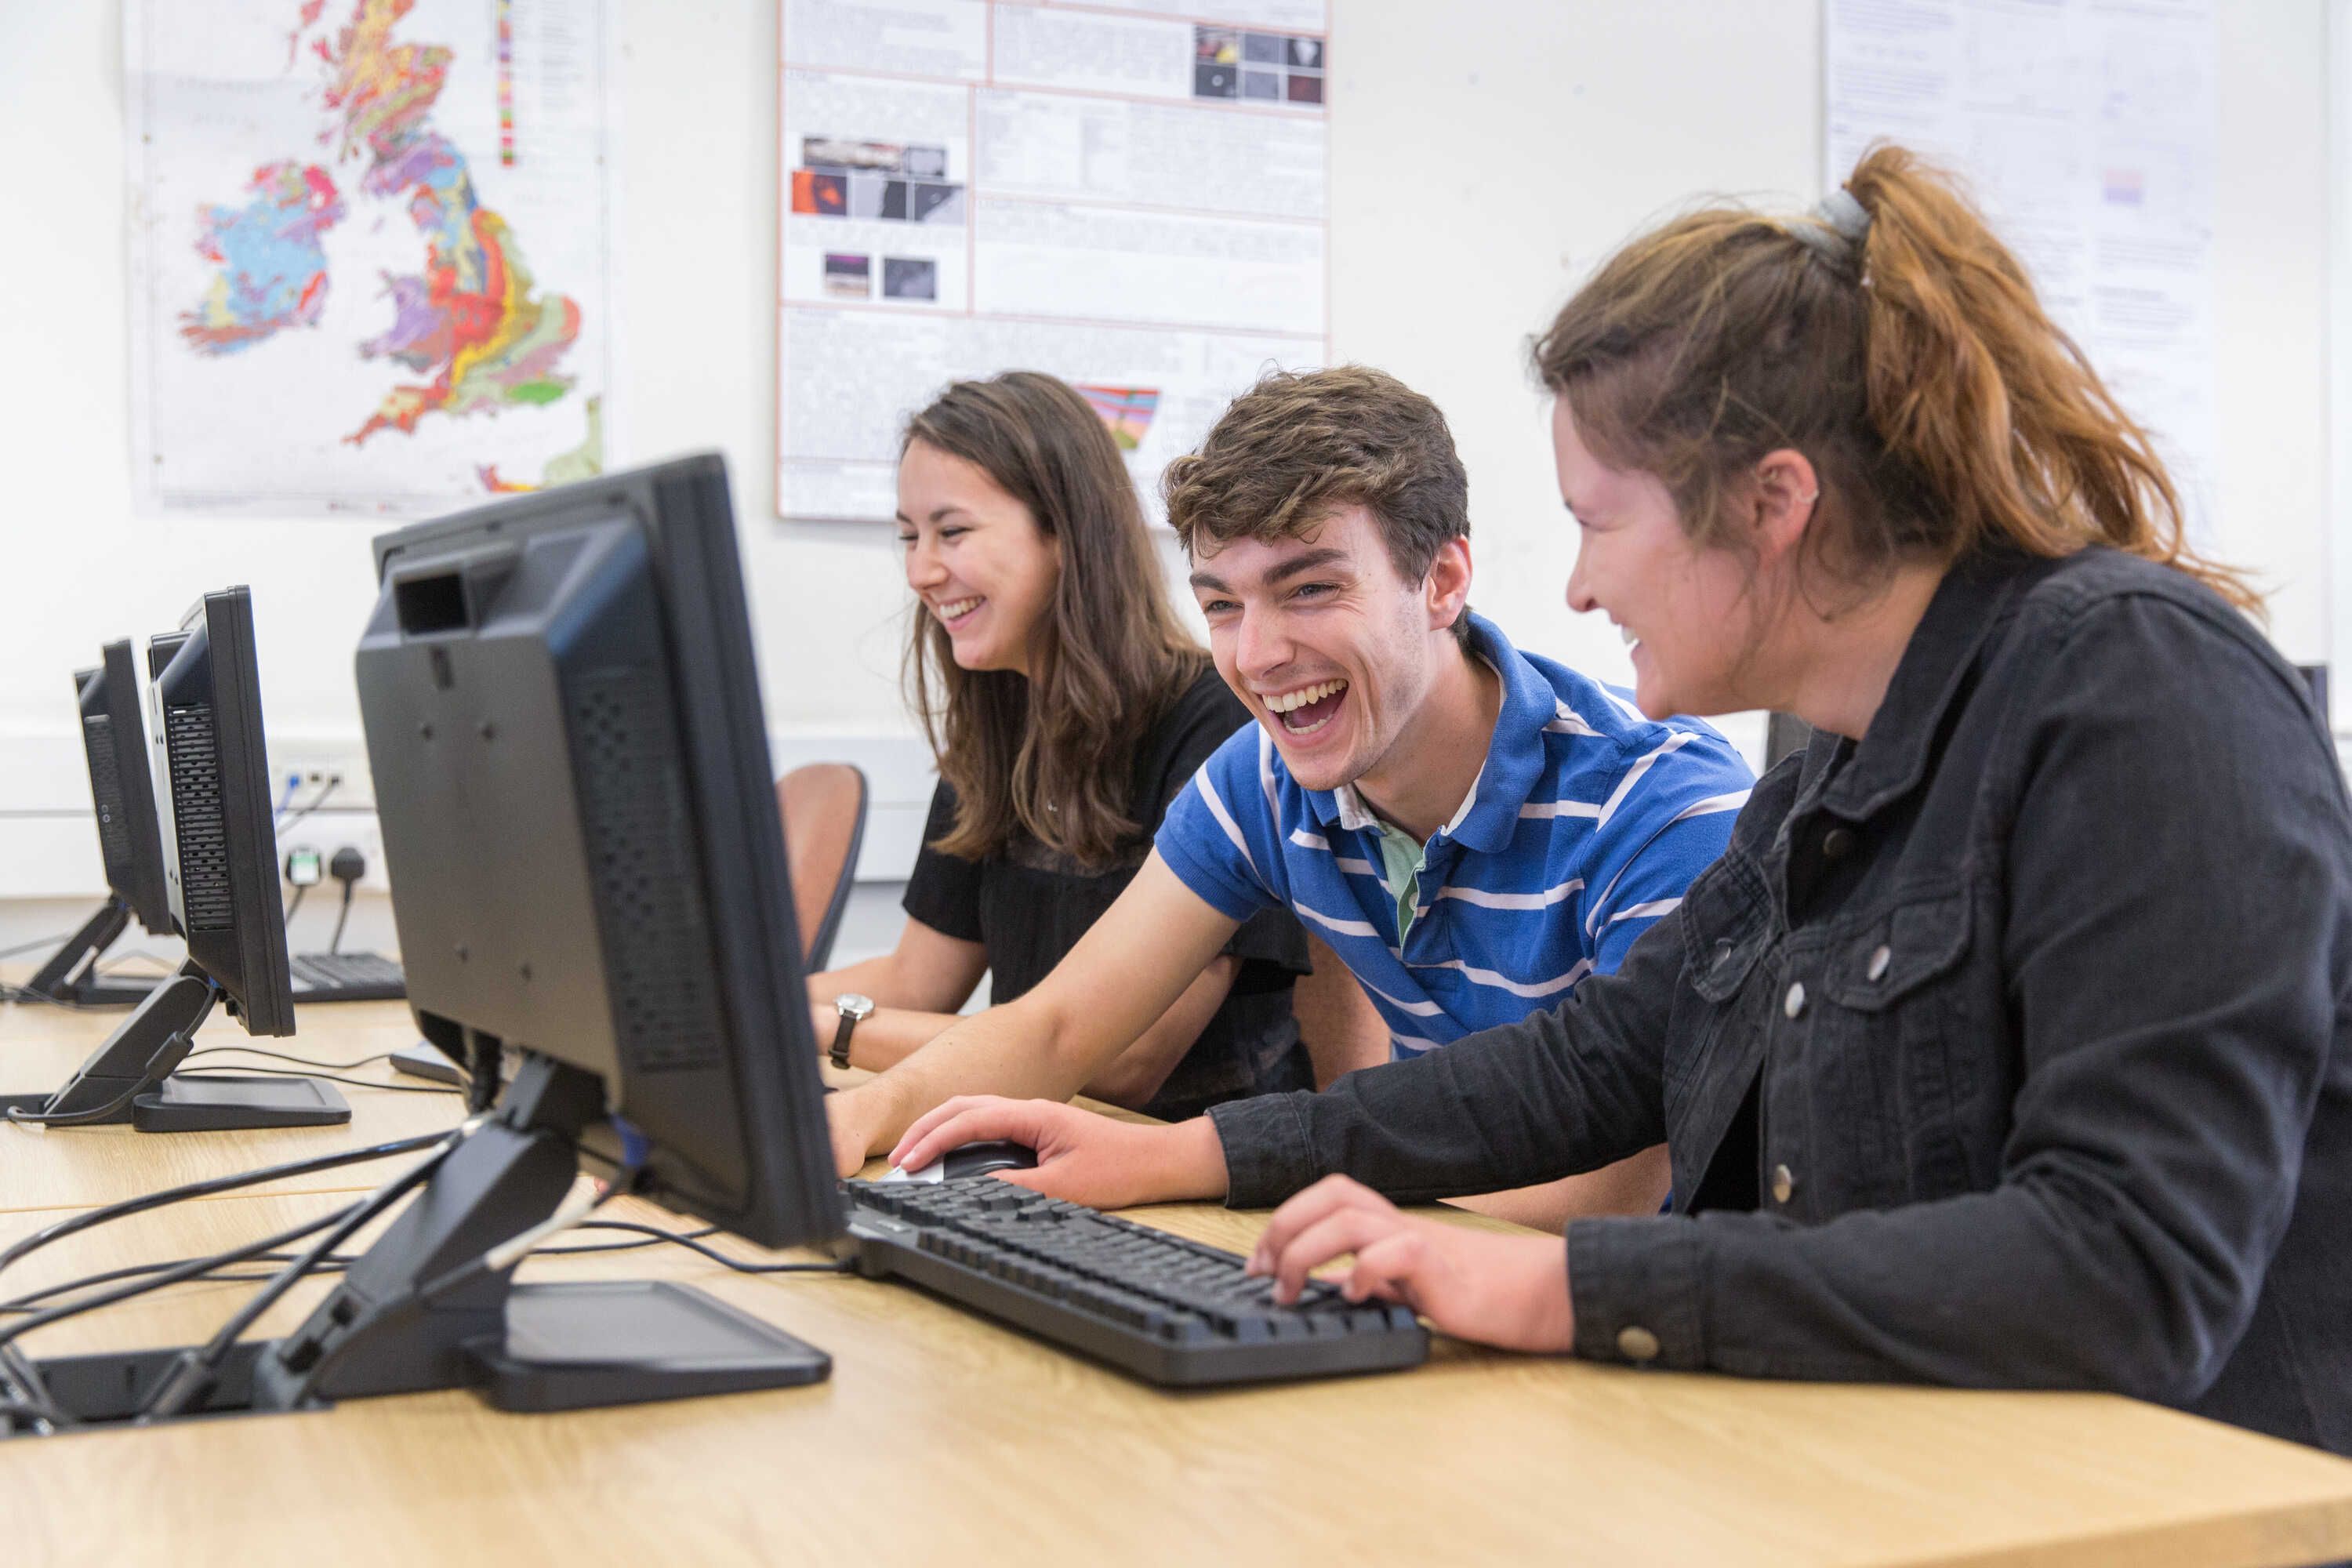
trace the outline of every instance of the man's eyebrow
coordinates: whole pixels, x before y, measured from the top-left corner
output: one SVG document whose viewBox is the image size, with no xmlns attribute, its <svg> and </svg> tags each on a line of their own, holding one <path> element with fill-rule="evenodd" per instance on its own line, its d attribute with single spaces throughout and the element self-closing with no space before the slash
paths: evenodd
<svg viewBox="0 0 2352 1568">
<path fill-rule="evenodd" d="M 1347 552 L 1335 547 L 1327 546 L 1308 551 L 1270 567 L 1265 574 L 1265 579 L 1269 585 L 1348 560 Z"/>
<path fill-rule="evenodd" d="M 1190 575 L 1189 582 L 1191 586 L 1197 590 L 1204 589 L 1214 592 L 1230 593 L 1230 588 L 1223 580 L 1210 573 L 1196 570 Z"/>
</svg>

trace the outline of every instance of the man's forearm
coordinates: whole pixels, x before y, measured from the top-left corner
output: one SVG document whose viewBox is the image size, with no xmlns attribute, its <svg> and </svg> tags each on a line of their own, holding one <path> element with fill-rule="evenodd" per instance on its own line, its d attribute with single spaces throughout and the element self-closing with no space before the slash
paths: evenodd
<svg viewBox="0 0 2352 1568">
<path fill-rule="evenodd" d="M 873 1152 L 887 1149 L 917 1118 L 957 1095 L 995 1094 L 1013 1098 L 1066 1100 L 1077 1092 L 1101 1062 L 1071 1051 L 1052 1015 L 1014 1003 L 967 1017 L 860 1089 L 873 1106 Z"/>
</svg>

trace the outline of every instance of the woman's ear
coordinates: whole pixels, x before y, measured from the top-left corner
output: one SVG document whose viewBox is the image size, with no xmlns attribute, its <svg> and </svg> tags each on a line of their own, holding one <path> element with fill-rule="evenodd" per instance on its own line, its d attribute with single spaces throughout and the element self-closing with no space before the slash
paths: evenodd
<svg viewBox="0 0 2352 1568">
<path fill-rule="evenodd" d="M 1819 474 L 1805 454 L 1786 447 L 1768 453 L 1758 462 L 1752 475 L 1752 541 L 1759 562 L 1769 563 L 1787 557 L 1796 550 L 1818 514 L 1821 491 Z"/>
</svg>

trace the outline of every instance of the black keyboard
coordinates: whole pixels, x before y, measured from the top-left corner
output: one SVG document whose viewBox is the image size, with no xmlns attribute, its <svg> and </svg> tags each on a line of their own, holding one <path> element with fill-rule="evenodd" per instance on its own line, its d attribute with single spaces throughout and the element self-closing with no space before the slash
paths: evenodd
<svg viewBox="0 0 2352 1568">
<path fill-rule="evenodd" d="M 343 1002 L 398 1000 L 405 999 L 404 974 L 397 963 L 373 952 L 291 953 L 289 963 L 293 997 L 298 1002 Z"/>
<path fill-rule="evenodd" d="M 1429 1337 L 1409 1309 L 1375 1302 L 1349 1304 L 1334 1285 L 1311 1279 L 1297 1304 L 1275 1306 L 1270 1279 L 1244 1277 L 1242 1257 L 982 1175 L 947 1183 L 845 1183 L 861 1271 L 870 1278 L 896 1277 L 1160 1385 L 1193 1386 L 1297 1378 L 1411 1367 L 1426 1359 Z"/>
</svg>

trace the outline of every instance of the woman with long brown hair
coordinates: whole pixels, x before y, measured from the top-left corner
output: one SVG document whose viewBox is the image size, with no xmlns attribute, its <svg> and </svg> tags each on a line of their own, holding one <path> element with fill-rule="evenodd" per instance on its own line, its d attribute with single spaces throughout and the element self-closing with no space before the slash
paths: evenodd
<svg viewBox="0 0 2352 1568">
<path fill-rule="evenodd" d="M 1015 372 L 952 384 L 908 425 L 898 477 L 899 535 L 917 605 L 906 657 L 908 693 L 938 759 L 940 779 L 904 902 L 908 917 L 894 952 L 810 980 L 818 1041 L 858 1068 L 886 1068 L 950 1025 L 985 972 L 999 1005 L 1021 994 L 1051 969 L 1132 879 L 1165 807 L 1212 752 L 1250 718 L 1174 616 L 1129 477 L 1109 433 L 1079 394 L 1048 374 Z M 1308 968 L 1304 935 L 1293 918 L 1253 919 L 1152 1029 L 1087 1086 L 1091 1095 L 1173 1121 L 1233 1097 L 1312 1085 L 1312 1071 L 1289 1008 L 1292 980 Z"/>
<path fill-rule="evenodd" d="M 1612 974 L 1589 979 L 1568 1005 L 1412 1061 L 1359 1071 L 1326 1093 L 1227 1105 L 1193 1129 L 1132 1128 L 1041 1102 L 952 1103 L 909 1131 L 902 1158 L 980 1137 L 1016 1137 L 1040 1153 L 1024 1184 L 1097 1204 L 1222 1194 L 1238 1205 L 1284 1200 L 1253 1260 L 1289 1300 L 1311 1268 L 1352 1253 L 1347 1290 L 1407 1301 L 1447 1331 L 1507 1346 L 1751 1375 L 2116 1390 L 2339 1451 L 2352 1443 L 2352 814 L 2326 732 L 2301 681 L 2247 620 L 2248 584 L 2187 548 L 2177 495 L 2149 442 L 2038 301 L 2023 269 L 1948 183 L 1895 147 L 1878 147 L 1813 215 L 1786 219 L 1716 206 L 1666 223 L 1605 262 L 1536 343 L 1563 499 L 1582 537 L 1569 604 L 1609 615 L 1633 642 L 1638 704 L 1650 714 L 1778 708 L 1808 720 L 1815 740 L 1759 783 L 1725 853 Z M 1673 1156 L 1672 1215 L 1571 1221 L 1561 1240 L 1485 1235 L 1400 1214 L 1393 1205 L 1588 1171 L 1664 1138 Z"/>
</svg>

